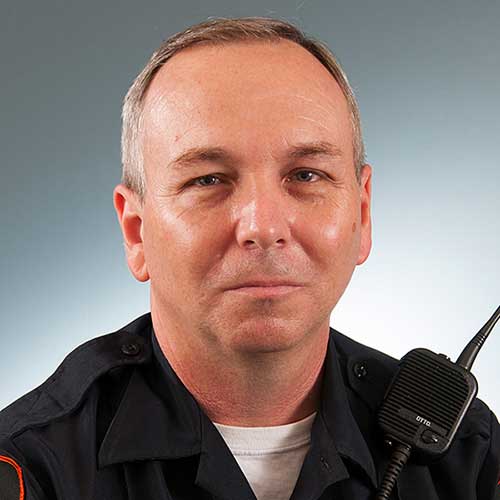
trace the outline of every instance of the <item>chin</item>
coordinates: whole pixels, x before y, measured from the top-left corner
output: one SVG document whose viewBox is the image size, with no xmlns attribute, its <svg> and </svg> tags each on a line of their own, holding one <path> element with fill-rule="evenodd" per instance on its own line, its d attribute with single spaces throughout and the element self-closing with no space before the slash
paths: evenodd
<svg viewBox="0 0 500 500">
<path fill-rule="evenodd" d="M 310 326 L 296 320 L 272 318 L 256 318 L 242 322 L 230 329 L 231 334 L 227 335 L 227 331 L 222 333 L 224 345 L 234 352 L 259 353 L 267 353 L 285 351 L 293 348 L 303 341 Z"/>
</svg>

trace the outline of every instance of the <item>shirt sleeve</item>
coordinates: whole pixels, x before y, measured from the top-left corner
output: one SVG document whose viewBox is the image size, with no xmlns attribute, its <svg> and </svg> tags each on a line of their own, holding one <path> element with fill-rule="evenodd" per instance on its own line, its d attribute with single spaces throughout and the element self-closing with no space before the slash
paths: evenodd
<svg viewBox="0 0 500 500">
<path fill-rule="evenodd" d="M 11 451 L 10 447 L 2 446 L 5 442 L 0 445 L 0 500 L 47 500 L 39 484 L 21 460 Z"/>
</svg>

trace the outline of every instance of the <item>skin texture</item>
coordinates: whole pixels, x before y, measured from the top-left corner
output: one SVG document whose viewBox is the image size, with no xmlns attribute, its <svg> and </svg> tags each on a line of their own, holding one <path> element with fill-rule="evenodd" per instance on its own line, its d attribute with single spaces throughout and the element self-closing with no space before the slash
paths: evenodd
<svg viewBox="0 0 500 500">
<path fill-rule="evenodd" d="M 330 73 L 306 49 L 287 41 L 191 47 L 175 55 L 156 75 L 147 92 L 145 101 L 143 145 L 147 193 L 142 206 L 136 195 L 120 183 L 114 190 L 114 203 L 123 235 L 129 268 L 138 281 L 150 280 L 151 308 L 154 329 L 163 352 L 181 380 L 213 422 L 237 426 L 271 426 L 288 424 L 306 417 L 318 408 L 322 369 L 328 341 L 330 314 L 347 286 L 355 266 L 365 262 L 371 247 L 371 166 L 363 166 L 360 184 L 356 179 L 353 161 L 352 132 L 346 99 Z M 252 278 L 282 278 L 301 284 L 290 293 L 276 297 L 255 297 L 227 289 Z M 221 147 L 232 155 L 231 160 L 209 159 L 180 167 L 171 162 L 192 147 Z M 294 144 L 327 141 L 335 146 L 336 154 L 289 158 L 286 153 Z"/>
</svg>

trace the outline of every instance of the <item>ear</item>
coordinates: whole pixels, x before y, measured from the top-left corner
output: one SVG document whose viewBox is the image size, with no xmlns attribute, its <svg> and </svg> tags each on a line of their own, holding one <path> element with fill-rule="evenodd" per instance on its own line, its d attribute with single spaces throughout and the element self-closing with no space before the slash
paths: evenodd
<svg viewBox="0 0 500 500">
<path fill-rule="evenodd" d="M 360 245 L 357 265 L 364 263 L 369 256 L 372 244 L 371 229 L 371 184 L 372 170 L 370 165 L 366 164 L 362 166 L 360 187 L 361 217 L 360 223 L 361 225 L 361 232 Z"/>
<path fill-rule="evenodd" d="M 143 240 L 143 207 L 140 202 L 138 195 L 123 184 L 119 183 L 115 188 L 113 192 L 113 201 L 123 236 L 127 262 L 131 272 L 138 281 L 144 282 L 149 279 L 145 258 Z"/>
</svg>

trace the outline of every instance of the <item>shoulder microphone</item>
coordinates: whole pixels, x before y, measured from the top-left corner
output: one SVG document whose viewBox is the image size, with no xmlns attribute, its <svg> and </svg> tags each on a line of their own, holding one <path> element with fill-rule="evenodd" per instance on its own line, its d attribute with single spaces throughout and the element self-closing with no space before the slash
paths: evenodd
<svg viewBox="0 0 500 500">
<path fill-rule="evenodd" d="M 400 361 L 397 372 L 389 386 L 378 414 L 378 422 L 384 433 L 386 443 L 392 448 L 392 455 L 375 500 L 387 500 L 401 471 L 411 455 L 418 463 L 425 464 L 438 459 L 448 451 L 460 424 L 477 393 L 478 385 L 470 370 L 477 355 L 500 316 L 500 305 L 492 316 L 468 344 L 454 363 L 446 356 L 421 348 L 415 349 L 406 354 Z"/>
</svg>

